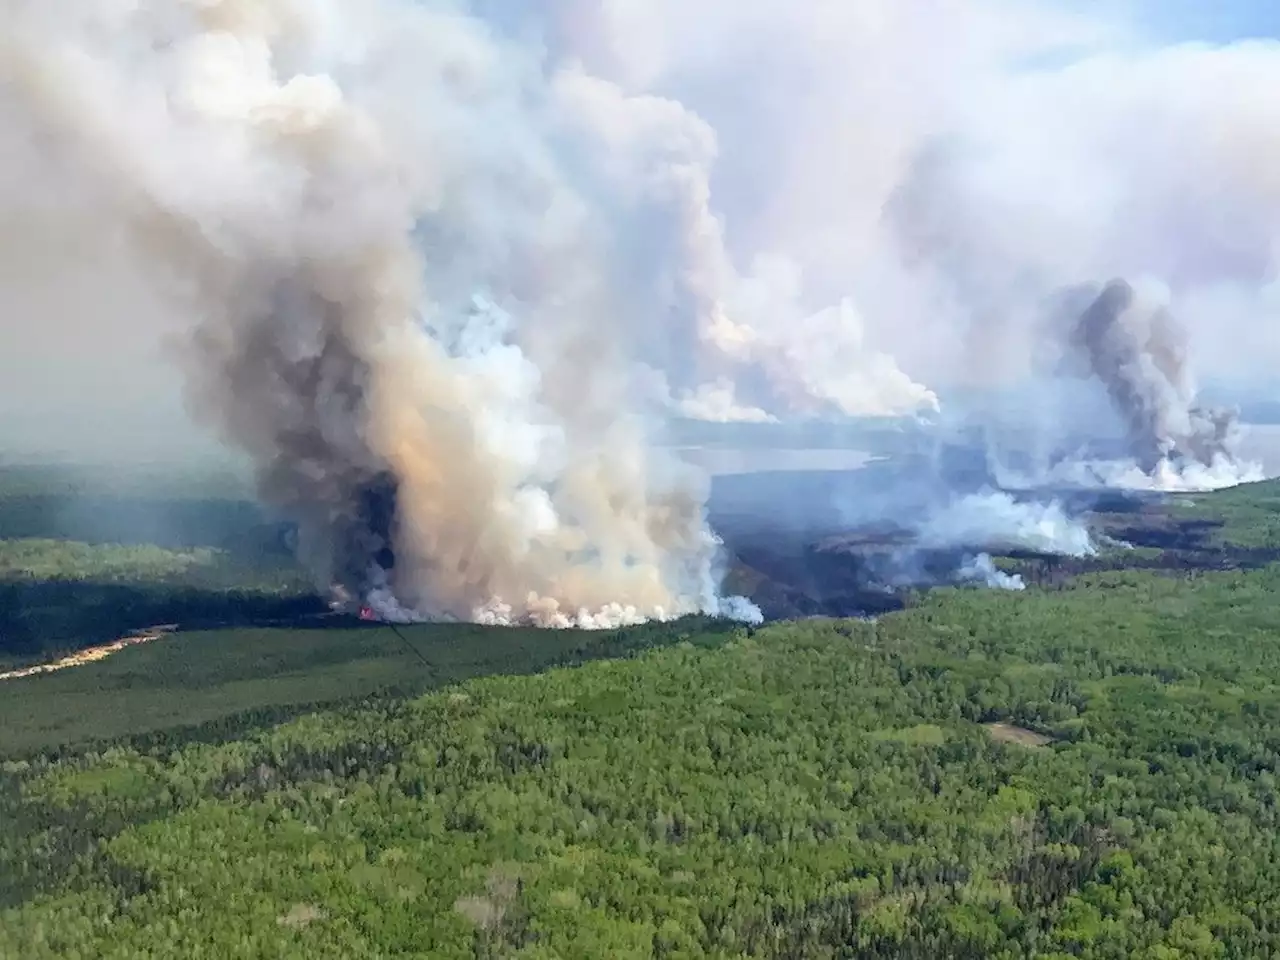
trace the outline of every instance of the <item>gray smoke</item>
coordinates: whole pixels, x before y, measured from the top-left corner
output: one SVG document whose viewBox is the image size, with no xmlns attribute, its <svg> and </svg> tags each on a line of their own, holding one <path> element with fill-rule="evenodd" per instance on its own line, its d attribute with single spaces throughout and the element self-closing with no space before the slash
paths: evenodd
<svg viewBox="0 0 1280 960">
<path fill-rule="evenodd" d="M 1153 476 L 1163 471 L 1179 472 L 1187 468 L 1231 469 L 1236 463 L 1234 444 L 1239 433 L 1235 411 L 1205 408 L 1197 402 L 1195 385 L 1189 365 L 1186 335 L 1166 306 L 1143 297 L 1126 280 L 1115 279 L 1101 287 L 1074 289 L 1068 299 L 1075 303 L 1088 302 L 1076 315 L 1066 338 L 1070 350 L 1085 361 L 1088 372 L 1104 386 L 1111 404 L 1123 423 L 1128 455 L 1143 473 Z"/>
</svg>

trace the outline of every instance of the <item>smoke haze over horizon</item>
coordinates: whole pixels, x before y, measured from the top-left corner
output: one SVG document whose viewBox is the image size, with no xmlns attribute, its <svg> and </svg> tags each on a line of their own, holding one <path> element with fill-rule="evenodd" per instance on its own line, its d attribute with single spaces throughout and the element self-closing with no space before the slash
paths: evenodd
<svg viewBox="0 0 1280 960">
<path fill-rule="evenodd" d="M 85 0 L 71 12 L 32 0 L 0 0 L 7 35 L 0 41 L 0 309 L 0 445 L 132 454 L 216 449 L 211 437 L 252 460 L 263 500 L 300 523 L 302 554 L 321 581 L 404 614 L 591 627 L 696 612 L 754 615 L 718 590 L 722 551 L 705 518 L 706 478 L 659 444 L 668 417 L 761 424 L 807 417 L 927 416 L 1073 438 L 1106 428 L 1125 436 L 1139 475 L 1155 486 L 1221 485 L 1254 475 L 1233 457 L 1229 429 L 1198 401 L 1196 377 L 1259 379 L 1280 362 L 1280 301 L 1274 224 L 1280 223 L 1279 43 L 1153 44 L 1122 18 L 1059 4 L 900 0 L 794 5 L 775 0 L 553 0 L 536 6 L 514 0 L 153 0 Z M 1112 364 L 1102 334 L 1082 346 L 1091 377 L 1056 366 L 1067 345 L 1054 313 L 1065 292 L 1118 277 L 1158 295 L 1182 329 L 1175 353 L 1144 341 Z M 948 409 L 941 399 L 964 389 L 993 397 L 1014 387 L 1029 401 L 1016 407 Z"/>
</svg>

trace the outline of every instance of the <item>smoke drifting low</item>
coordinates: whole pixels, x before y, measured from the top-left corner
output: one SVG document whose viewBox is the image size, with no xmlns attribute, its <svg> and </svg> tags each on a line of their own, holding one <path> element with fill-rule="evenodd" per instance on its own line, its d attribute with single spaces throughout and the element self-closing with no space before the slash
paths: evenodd
<svg viewBox="0 0 1280 960">
<path fill-rule="evenodd" d="M 1010 549 L 1077 557 L 1096 554 L 1096 547 L 1086 526 L 1076 519 L 1069 517 L 1059 502 L 1019 502 L 1009 493 L 988 491 L 958 497 L 927 517 L 919 530 L 921 541 L 925 546 L 979 545 L 991 549 Z"/>
</svg>

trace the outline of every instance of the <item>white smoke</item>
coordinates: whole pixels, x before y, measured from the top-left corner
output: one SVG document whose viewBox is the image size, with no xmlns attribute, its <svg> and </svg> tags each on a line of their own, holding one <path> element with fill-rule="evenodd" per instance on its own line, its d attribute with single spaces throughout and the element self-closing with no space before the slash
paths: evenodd
<svg viewBox="0 0 1280 960">
<path fill-rule="evenodd" d="M 1019 591 L 1025 590 L 1025 583 L 1021 576 L 1008 573 L 998 568 L 990 555 L 983 553 L 966 560 L 958 573 L 958 580 L 980 583 L 992 589 Z"/>
<path fill-rule="evenodd" d="M 1280 46 L 1273 42 L 1159 45 L 1100 5 L 900 0 L 794 5 L 772 0 L 707 0 L 692 7 L 669 0 L 563 1 L 544 8 L 557 42 L 622 87 L 677 100 L 714 129 L 718 151 L 709 184 L 734 262 L 746 266 L 728 286 L 720 344 L 746 357 L 761 342 L 760 362 L 812 371 L 780 399 L 792 411 L 817 394 L 849 413 L 928 410 L 936 394 L 1028 383 L 1032 406 L 1015 412 L 1027 418 L 1058 417 L 1057 429 L 1087 431 L 1093 426 L 1078 409 L 1033 410 L 1046 399 L 1036 365 L 1043 346 L 1045 301 L 1069 285 L 1117 276 L 1150 279 L 1168 290 L 1171 308 L 1188 329 L 1188 356 L 1203 371 L 1219 377 L 1269 372 L 1280 359 L 1280 318 L 1272 224 L 1280 213 L 1280 183 L 1273 174 L 1280 108 L 1266 93 L 1280 77 Z M 818 331 L 802 322 L 843 301 L 848 306 Z M 785 344 L 768 341 L 777 318 L 785 318 Z M 847 370 L 854 389 L 841 385 L 831 368 Z"/>
<path fill-rule="evenodd" d="M 675 406 L 681 415 L 690 419 L 716 423 L 776 423 L 778 419 L 761 408 L 741 405 L 736 400 L 734 382 L 722 376 L 713 383 L 705 384 L 684 394 Z"/>
<path fill-rule="evenodd" d="M 1219 456 L 1209 463 L 1159 461 L 1153 469 L 1145 470 L 1137 461 L 1121 459 L 1096 460 L 1082 459 L 1064 461 L 1035 476 L 1013 475 L 1007 477 L 1007 487 L 1029 489 L 1047 484 L 1066 485 L 1084 488 L 1105 488 L 1140 491 L 1181 492 L 1206 492 L 1263 480 L 1265 474 L 1260 464 Z"/>
<path fill-rule="evenodd" d="M 986 492 L 952 500 L 928 516 L 919 528 L 920 542 L 925 546 L 945 546 L 958 545 L 1027 550 L 1041 553 L 1081 557 L 1094 555 L 1097 551 L 1090 532 L 1085 524 L 1068 516 L 1059 503 L 1019 502 L 1006 492 Z"/>
</svg>

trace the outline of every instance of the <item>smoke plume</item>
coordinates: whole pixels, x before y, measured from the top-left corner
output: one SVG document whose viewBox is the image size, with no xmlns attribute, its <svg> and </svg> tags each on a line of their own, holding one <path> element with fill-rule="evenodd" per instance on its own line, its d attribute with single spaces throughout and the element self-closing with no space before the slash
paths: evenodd
<svg viewBox="0 0 1280 960">
<path fill-rule="evenodd" d="M 1162 490 L 1196 490 L 1215 489 L 1262 478 L 1261 467 L 1243 459 L 1239 452 L 1242 431 L 1235 409 L 1206 407 L 1200 400 L 1185 330 L 1172 314 L 1166 292 L 1149 283 L 1140 287 L 1120 278 L 1103 285 L 1078 285 L 1056 294 L 1044 328 L 1040 368 L 1041 385 L 1033 394 L 1010 399 L 986 422 L 989 465 L 1001 486 L 1024 489 L 1051 484 Z"/>
<path fill-rule="evenodd" d="M 726 421 L 927 414 L 953 402 L 952 421 L 1009 424 L 1044 440 L 1047 467 L 1162 485 L 1213 483 L 1246 475 L 1230 457 L 1230 421 L 1198 406 L 1188 364 L 1225 379 L 1271 371 L 1280 355 L 1274 224 L 1280 216 L 1276 87 L 1280 50 L 1272 43 L 1158 45 L 1116 17 L 1046 2 L 873 0 L 863 2 L 519 0 L 179 0 L 0 1 L 0 197 L 8 271 L 0 275 L 6 406 L 39 393 L 29 346 L 36 343 L 95 433 L 125 438 L 167 411 L 155 358 L 135 345 L 164 340 L 178 356 L 191 414 L 254 462 L 262 498 L 300 523 L 299 551 L 325 586 L 394 615 L 592 625 L 734 608 L 717 595 L 720 548 L 704 517 L 705 480 L 653 442 L 667 416 Z M 1044 303 L 1086 278 L 1155 278 L 1185 327 L 1185 338 L 1117 286 L 1080 305 L 1075 340 L 1043 321 Z M 1093 410 L 1042 362 L 1070 342 L 1124 419 L 1122 457 L 1081 453 L 1097 436 Z M 94 400 L 111 379 L 127 379 L 146 421 Z M 94 355 L 95 379 L 69 376 L 73 350 Z"/>
<path fill-rule="evenodd" d="M 1234 463 L 1232 444 L 1238 427 L 1233 411 L 1204 409 L 1196 403 L 1195 390 L 1188 366 L 1186 336 L 1165 307 L 1141 303 L 1132 285 L 1122 280 L 1112 280 L 1098 292 L 1079 315 L 1069 335 L 1070 346 L 1086 359 L 1089 372 L 1103 384 L 1113 406 L 1123 421 L 1128 452 L 1143 473 L 1151 475 L 1187 464 L 1209 469 Z"/>
<path fill-rule="evenodd" d="M 0 49 L 6 122 L 39 141 L 114 234 L 132 270 L 195 322 L 184 357 L 195 413 L 253 457 L 262 498 L 298 522 L 300 555 L 337 595 L 377 605 L 383 614 L 595 627 L 700 612 L 752 615 L 717 596 L 718 543 L 705 524 L 700 478 L 649 445 L 644 381 L 624 296 L 609 286 L 612 246 L 625 238 L 569 174 L 610 131 L 596 129 L 574 74 L 545 77 L 524 50 L 506 47 L 460 6 L 377 2 L 355 9 L 283 0 L 81 5 L 74 16 L 11 0 L 2 7 L 13 29 Z M 641 123 L 655 104 L 625 104 L 623 123 Z"/>
</svg>

